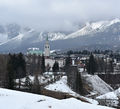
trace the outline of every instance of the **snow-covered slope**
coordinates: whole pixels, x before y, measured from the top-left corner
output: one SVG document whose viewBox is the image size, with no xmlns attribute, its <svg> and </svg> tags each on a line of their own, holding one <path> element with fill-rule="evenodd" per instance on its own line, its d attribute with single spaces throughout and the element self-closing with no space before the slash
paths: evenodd
<svg viewBox="0 0 120 109">
<path fill-rule="evenodd" d="M 63 100 L 59 100 L 49 97 L 46 96 L 33 94 L 21 92 L 9 90 L 0 88 L 0 109 L 51 109 L 49 108 L 54 109 L 87 109 L 89 106 L 89 109 L 111 109 L 111 108 L 103 106 L 100 106 L 92 104 L 85 103 L 73 98 Z"/>
<path fill-rule="evenodd" d="M 80 95 L 75 92 L 68 86 L 67 81 L 67 76 L 63 76 L 61 79 L 52 84 L 48 85 L 45 87 L 46 89 L 58 92 L 62 92 L 67 93 L 70 95 L 71 95 L 75 97 L 79 97 L 84 99 L 89 102 L 93 104 L 98 104 L 98 102 L 96 100 L 84 97 Z"/>
<path fill-rule="evenodd" d="M 116 90 L 102 95 L 97 97 L 97 99 L 114 99 L 118 100 L 120 97 L 120 88 Z"/>
<path fill-rule="evenodd" d="M 65 92 L 71 94 L 75 94 L 75 92 L 73 92 L 67 84 L 67 78 L 68 77 L 64 76 L 58 81 L 56 81 L 56 82 L 45 87 L 46 89 L 54 91 Z"/>
<path fill-rule="evenodd" d="M 92 92 L 97 93 L 95 94 L 101 95 L 107 93 L 114 90 L 113 89 L 113 88 L 106 83 L 100 78 L 96 75 L 91 75 L 85 74 L 87 75 L 83 75 L 83 78 L 86 83 L 87 84 L 92 88 Z"/>
<path fill-rule="evenodd" d="M 106 101 L 106 100 L 110 101 L 109 100 L 113 102 L 106 102 L 106 104 L 110 106 L 110 105 L 113 106 L 118 106 L 119 104 L 120 92 L 120 88 L 116 90 L 102 95 L 95 98 L 99 101 L 100 100 Z"/>
</svg>

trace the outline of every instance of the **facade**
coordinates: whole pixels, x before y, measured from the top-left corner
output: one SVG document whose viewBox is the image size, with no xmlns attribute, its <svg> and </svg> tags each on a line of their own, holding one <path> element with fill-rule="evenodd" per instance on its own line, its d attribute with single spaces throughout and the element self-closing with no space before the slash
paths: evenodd
<svg viewBox="0 0 120 109">
<path fill-rule="evenodd" d="M 51 71 L 52 69 L 52 68 L 56 60 L 59 64 L 60 69 L 61 68 L 64 67 L 65 63 L 65 62 L 64 58 L 53 59 L 51 58 L 46 58 L 45 61 L 45 66 L 47 67 L 49 65 Z"/>
<path fill-rule="evenodd" d="M 49 57 L 50 55 L 50 46 L 49 41 L 47 36 L 46 41 L 44 47 L 44 55 L 45 57 Z"/>
</svg>

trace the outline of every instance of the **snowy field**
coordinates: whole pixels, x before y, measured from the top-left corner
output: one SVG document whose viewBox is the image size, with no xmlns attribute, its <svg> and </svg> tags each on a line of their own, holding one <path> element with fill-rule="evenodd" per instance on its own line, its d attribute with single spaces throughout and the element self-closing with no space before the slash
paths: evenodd
<svg viewBox="0 0 120 109">
<path fill-rule="evenodd" d="M 23 92 L 8 90 L 9 89 L 4 89 L 0 88 L 0 109 L 89 109 L 87 108 L 92 109 L 110 109 L 112 108 L 101 106 L 100 106 L 93 104 L 85 103 L 73 98 L 66 99 L 62 100 L 58 100 L 53 98 L 41 95 L 32 94 Z"/>
</svg>

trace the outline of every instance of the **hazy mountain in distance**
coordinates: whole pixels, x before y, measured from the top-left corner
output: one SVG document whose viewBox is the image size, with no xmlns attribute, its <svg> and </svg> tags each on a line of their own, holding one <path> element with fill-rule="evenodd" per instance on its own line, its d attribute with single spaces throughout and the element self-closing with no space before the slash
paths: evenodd
<svg viewBox="0 0 120 109">
<path fill-rule="evenodd" d="M 120 21 L 119 19 L 115 19 L 113 20 L 107 21 L 103 21 L 87 23 L 85 24 L 87 25 L 83 26 L 75 32 L 62 32 L 64 31 L 47 32 L 37 31 L 28 27 L 23 28 L 17 24 L 11 24 L 4 26 L 0 25 L 0 52 L 21 52 L 26 52 L 27 48 L 34 47 L 38 47 L 43 50 L 44 41 L 48 35 L 50 41 L 51 47 L 51 49 L 62 49 L 60 50 L 67 49 L 77 48 L 84 49 L 111 49 L 116 48 L 114 49 L 119 49 L 120 45 Z"/>
</svg>

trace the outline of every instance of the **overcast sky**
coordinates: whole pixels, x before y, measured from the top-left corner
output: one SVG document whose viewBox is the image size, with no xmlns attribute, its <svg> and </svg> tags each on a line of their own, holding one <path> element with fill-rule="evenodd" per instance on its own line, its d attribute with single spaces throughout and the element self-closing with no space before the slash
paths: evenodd
<svg viewBox="0 0 120 109">
<path fill-rule="evenodd" d="M 15 22 L 24 25 L 28 26 L 32 26 L 38 29 L 45 30 L 64 30 L 68 31 L 72 30 L 76 30 L 77 26 L 75 25 L 81 23 L 79 22 L 84 22 L 100 20 L 104 20 L 116 18 L 120 18 L 120 0 L 0 0 L 0 22 L 3 23 L 10 23 Z"/>
</svg>

